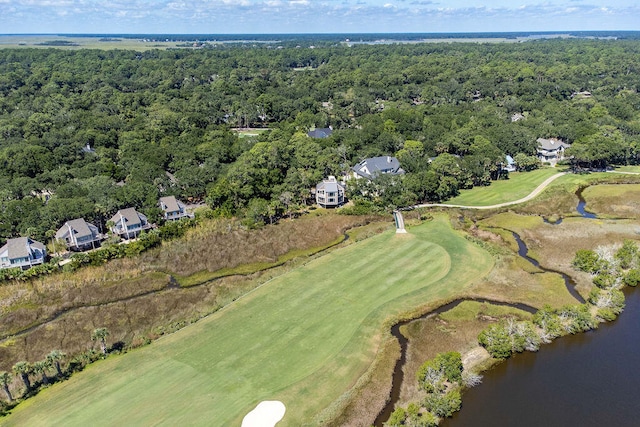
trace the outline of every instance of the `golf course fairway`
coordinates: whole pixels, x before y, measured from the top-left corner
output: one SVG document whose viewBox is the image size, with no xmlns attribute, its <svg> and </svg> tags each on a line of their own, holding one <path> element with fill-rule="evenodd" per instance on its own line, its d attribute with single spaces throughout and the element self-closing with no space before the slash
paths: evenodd
<svg viewBox="0 0 640 427">
<path fill-rule="evenodd" d="M 449 299 L 489 272 L 493 265 L 492 256 L 451 229 L 447 216 L 437 216 L 433 220 L 408 229 L 408 235 L 397 235 L 392 231 L 337 249 L 267 283 L 211 316 L 142 348 L 95 363 L 65 382 L 54 385 L 21 404 L 1 422 L 8 426 L 165 425 L 240 426 L 243 417 L 262 400 L 280 400 L 286 405 L 286 416 L 277 426 L 317 425 L 319 413 L 351 388 L 373 362 L 382 334 L 389 334 L 385 321 L 431 301 Z"/>
</svg>

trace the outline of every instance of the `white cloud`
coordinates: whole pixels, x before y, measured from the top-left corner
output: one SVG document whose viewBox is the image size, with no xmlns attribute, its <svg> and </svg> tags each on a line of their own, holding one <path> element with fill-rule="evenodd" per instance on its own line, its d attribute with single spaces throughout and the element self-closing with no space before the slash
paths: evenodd
<svg viewBox="0 0 640 427">
<path fill-rule="evenodd" d="M 0 0 L 0 27 L 3 32 L 136 32 L 189 32 L 196 33 L 253 32 L 379 32 L 494 31 L 592 29 L 640 29 L 640 7 L 635 4 L 636 0 L 615 0 L 590 0 L 586 3 L 573 0 L 564 0 L 542 3 L 513 3 L 503 0 L 246 0 Z M 52 15 L 59 17 L 51 20 Z"/>
</svg>

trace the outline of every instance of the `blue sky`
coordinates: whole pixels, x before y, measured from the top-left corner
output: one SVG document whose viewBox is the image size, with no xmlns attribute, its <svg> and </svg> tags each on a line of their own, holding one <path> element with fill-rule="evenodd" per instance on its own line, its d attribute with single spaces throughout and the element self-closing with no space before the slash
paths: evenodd
<svg viewBox="0 0 640 427">
<path fill-rule="evenodd" d="M 543 31 L 568 30 L 640 30 L 640 5 L 638 0 L 569 0 L 549 1 L 525 0 L 245 0 L 0 0 L 0 33 L 205 33 L 209 34 L 246 33 L 312 33 L 409 32 Z"/>
</svg>

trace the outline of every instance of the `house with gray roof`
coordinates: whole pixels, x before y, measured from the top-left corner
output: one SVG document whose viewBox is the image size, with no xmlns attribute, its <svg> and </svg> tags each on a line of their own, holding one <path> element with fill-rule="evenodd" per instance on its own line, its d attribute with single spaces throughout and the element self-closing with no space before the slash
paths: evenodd
<svg viewBox="0 0 640 427">
<path fill-rule="evenodd" d="M 188 217 L 192 217 L 192 215 L 188 214 L 186 210 L 186 205 L 178 200 L 173 196 L 168 196 L 159 198 L 159 204 L 160 208 L 163 212 L 164 220 L 177 220 Z"/>
<path fill-rule="evenodd" d="M 82 251 L 91 248 L 93 248 L 104 238 L 96 226 L 87 222 L 82 218 L 72 220 L 68 221 L 56 232 L 55 237 L 58 240 L 63 240 L 69 249 Z"/>
<path fill-rule="evenodd" d="M 127 208 L 118 211 L 110 220 L 114 225 L 111 228 L 111 232 L 127 239 L 137 237 L 139 233 L 152 227 L 149 223 L 146 216 L 138 212 L 133 208 Z"/>
<path fill-rule="evenodd" d="M 317 128 L 312 130 L 307 133 L 308 136 L 312 138 L 328 138 L 333 133 L 333 129 L 330 127 L 328 128 Z"/>
<path fill-rule="evenodd" d="M 315 191 L 316 202 L 319 206 L 325 208 L 334 207 L 338 207 L 345 203 L 345 191 L 344 184 L 338 182 L 334 176 L 329 176 L 328 179 L 324 180 L 316 186 L 316 193 Z"/>
<path fill-rule="evenodd" d="M 32 266 L 44 263 L 47 255 L 45 245 L 30 238 L 26 237 L 20 237 L 18 238 L 8 239 L 5 245 L 0 248 L 0 268 L 4 269 L 9 268 L 18 268 L 27 269 Z"/>
<path fill-rule="evenodd" d="M 508 172 L 514 172 L 517 170 L 517 166 L 515 161 L 512 156 L 508 155 L 505 156 L 505 161 L 502 166 L 502 170 Z"/>
<path fill-rule="evenodd" d="M 380 157 L 369 158 L 365 159 L 353 167 L 352 168 L 353 176 L 357 179 L 364 178 L 370 180 L 381 174 L 387 174 L 398 175 L 406 173 L 400 166 L 400 163 L 397 158 L 389 156 L 378 156 Z"/>
<path fill-rule="evenodd" d="M 564 152 L 566 148 L 570 147 L 570 145 L 557 138 L 552 138 L 548 139 L 542 138 L 538 138 L 537 141 L 538 145 L 537 150 L 538 156 L 542 162 L 548 162 L 554 164 L 559 160 L 564 159 Z"/>
</svg>

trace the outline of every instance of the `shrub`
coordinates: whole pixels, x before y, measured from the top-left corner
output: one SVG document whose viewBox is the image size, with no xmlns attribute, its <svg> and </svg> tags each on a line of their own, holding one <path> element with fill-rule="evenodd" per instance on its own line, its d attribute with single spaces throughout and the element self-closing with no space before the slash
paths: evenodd
<svg viewBox="0 0 640 427">
<path fill-rule="evenodd" d="M 640 284 L 640 269 L 630 269 L 626 274 L 623 279 L 623 281 L 626 285 L 634 287 L 638 285 L 639 282 Z"/>
<path fill-rule="evenodd" d="M 459 390 L 454 390 L 444 394 L 432 393 L 425 398 L 424 407 L 430 412 L 441 418 L 450 417 L 456 412 L 460 410 L 461 404 L 461 396 Z"/>
<path fill-rule="evenodd" d="M 439 354 L 433 359 L 426 362 L 421 366 L 417 373 L 417 377 L 418 381 L 427 392 L 439 392 L 444 391 L 444 380 L 449 381 L 451 383 L 461 382 L 463 367 L 460 353 L 456 352 L 448 352 Z"/>
<path fill-rule="evenodd" d="M 602 261 L 599 258 L 595 251 L 589 250 L 578 250 L 574 259 L 571 264 L 577 269 L 586 272 L 594 274 L 603 269 Z"/>
<path fill-rule="evenodd" d="M 624 240 L 623 245 L 618 250 L 615 254 L 615 257 L 618 261 L 623 269 L 628 269 L 633 267 L 637 264 L 638 248 L 636 242 L 626 239 L 628 240 Z"/>
<path fill-rule="evenodd" d="M 597 327 L 597 322 L 591 314 L 587 305 L 577 305 L 575 306 L 564 306 L 559 312 L 559 317 L 564 330 L 568 333 L 574 334 L 578 332 L 588 331 Z"/>
<path fill-rule="evenodd" d="M 537 311 L 534 315 L 532 320 L 534 324 L 542 330 L 541 338 L 543 342 L 549 342 L 553 339 L 562 335 L 563 331 L 562 325 L 556 311 L 546 304 L 542 309 Z"/>
<path fill-rule="evenodd" d="M 510 337 L 504 325 L 499 324 L 495 324 L 482 331 L 479 335 L 478 338 L 479 343 L 495 358 L 502 359 L 508 358 L 512 352 L 512 346 Z"/>
</svg>

